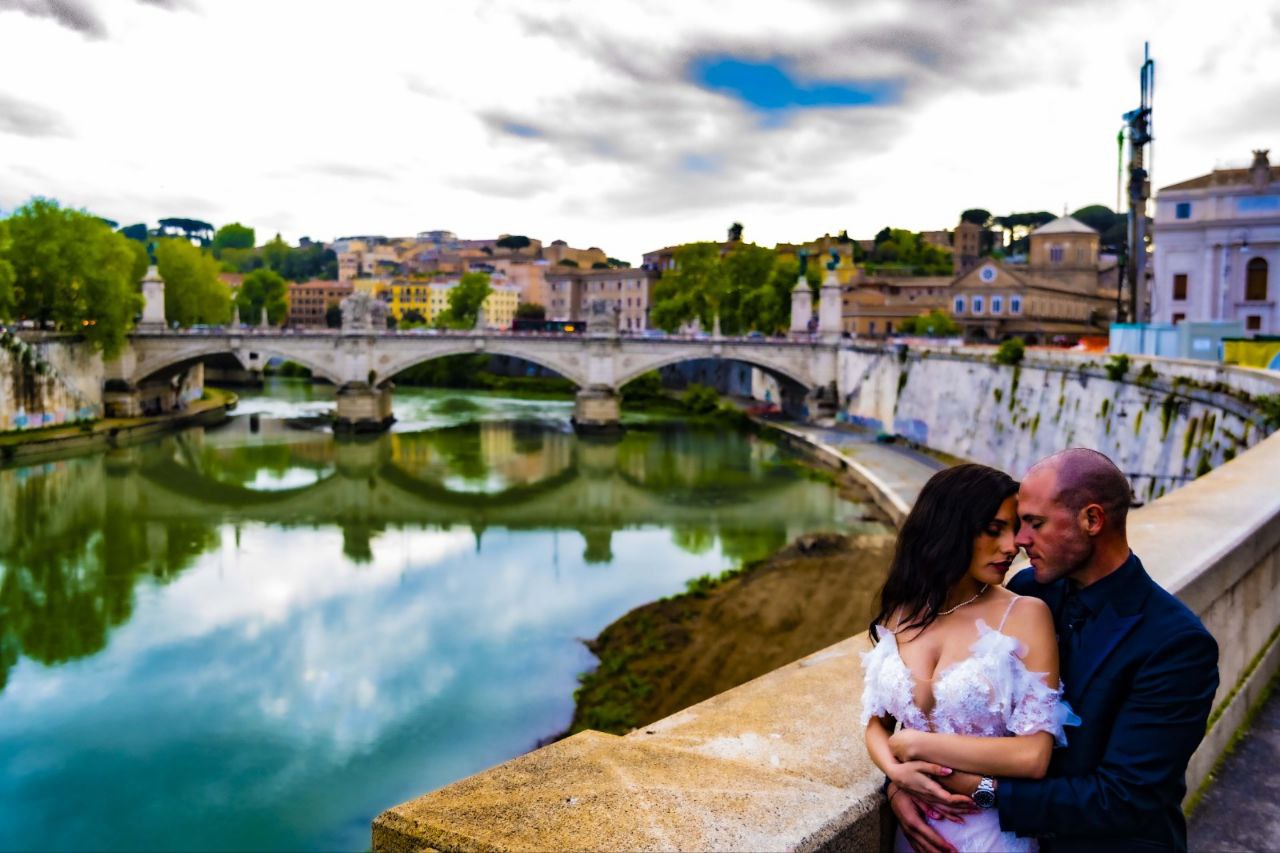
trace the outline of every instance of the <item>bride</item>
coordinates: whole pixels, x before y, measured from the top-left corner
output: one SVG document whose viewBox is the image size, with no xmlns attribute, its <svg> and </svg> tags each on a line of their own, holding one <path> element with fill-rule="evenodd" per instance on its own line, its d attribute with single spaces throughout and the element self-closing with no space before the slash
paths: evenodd
<svg viewBox="0 0 1280 853">
<path fill-rule="evenodd" d="M 1057 643 L 1051 613 L 1042 600 L 1014 595 L 1001 585 L 1018 550 L 1013 541 L 1017 530 L 1016 482 L 1000 470 L 967 463 L 937 473 L 929 480 L 902 526 L 878 613 L 869 630 L 875 647 L 863 656 L 865 678 L 862 715 L 868 752 L 889 780 L 889 797 L 916 793 L 932 803 L 925 811 L 930 826 L 955 849 L 966 851 L 1036 851 L 1036 841 L 1001 831 L 993 805 L 997 777 L 1043 778 L 1054 746 L 1066 744 L 1062 726 L 1076 722 L 1061 697 Z M 962 771 L 982 778 L 970 799 L 944 790 L 946 777 Z M 894 850 L 912 850 L 900 828 Z"/>
</svg>

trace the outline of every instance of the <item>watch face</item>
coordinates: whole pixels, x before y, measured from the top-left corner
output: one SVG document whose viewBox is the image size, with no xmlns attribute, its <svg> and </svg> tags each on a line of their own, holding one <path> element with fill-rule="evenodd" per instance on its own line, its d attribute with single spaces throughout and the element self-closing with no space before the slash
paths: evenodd
<svg viewBox="0 0 1280 853">
<path fill-rule="evenodd" d="M 990 266 L 985 266 L 980 272 L 980 279 L 985 283 L 990 283 L 995 281 L 997 277 L 997 272 L 995 268 Z"/>
<path fill-rule="evenodd" d="M 980 807 L 986 809 L 992 808 L 995 804 L 995 795 L 993 791 L 979 788 L 972 796 L 974 803 Z"/>
</svg>

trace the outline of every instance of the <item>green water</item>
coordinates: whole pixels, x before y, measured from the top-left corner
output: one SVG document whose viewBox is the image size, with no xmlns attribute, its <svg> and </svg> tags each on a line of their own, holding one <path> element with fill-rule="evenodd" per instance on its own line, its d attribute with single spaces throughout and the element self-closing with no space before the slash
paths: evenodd
<svg viewBox="0 0 1280 853">
<path fill-rule="evenodd" d="M 333 404 L 323 389 L 283 381 L 244 399 L 235 419 L 218 428 L 189 430 L 145 445 L 0 472 L 0 849 L 368 849 L 370 820 L 382 809 L 527 751 L 569 723 L 576 675 L 594 662 L 579 642 L 638 604 L 679 591 L 688 579 L 766 555 L 802 531 L 879 526 L 860 520 L 867 508 L 841 500 L 830 485 L 805 478 L 775 446 L 749 435 L 652 421 L 611 443 L 578 440 L 569 428 L 570 402 L 423 390 L 397 392 L 395 431 L 366 442 L 336 442 L 328 433 L 288 429 L 282 419 L 323 411 Z"/>
</svg>

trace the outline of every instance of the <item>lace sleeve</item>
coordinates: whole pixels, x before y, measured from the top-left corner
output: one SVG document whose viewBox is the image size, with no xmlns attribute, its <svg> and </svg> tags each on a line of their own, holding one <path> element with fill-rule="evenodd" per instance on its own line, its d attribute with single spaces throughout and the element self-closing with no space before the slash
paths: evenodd
<svg viewBox="0 0 1280 853">
<path fill-rule="evenodd" d="M 1080 725 L 1080 719 L 1062 697 L 1063 690 L 1050 688 L 1044 681 L 1044 673 L 1031 673 L 1019 659 L 1015 665 L 1017 672 L 1013 695 L 1013 706 L 1007 729 L 1014 735 L 1027 735 L 1039 732 L 1047 732 L 1053 734 L 1057 747 L 1065 746 L 1067 742 L 1064 727 Z"/>
<path fill-rule="evenodd" d="M 893 714 L 891 703 L 892 690 L 888 680 L 890 675 L 885 665 L 887 658 L 892 652 L 893 639 L 886 629 L 880 628 L 880 638 L 871 650 L 861 654 L 864 676 L 861 704 L 860 724 L 864 729 L 871 718 Z"/>
</svg>

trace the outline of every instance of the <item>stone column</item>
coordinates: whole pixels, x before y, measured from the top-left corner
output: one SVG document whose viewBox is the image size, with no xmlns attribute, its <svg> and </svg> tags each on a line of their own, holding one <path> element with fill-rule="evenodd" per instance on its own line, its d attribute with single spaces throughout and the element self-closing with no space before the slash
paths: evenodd
<svg viewBox="0 0 1280 853">
<path fill-rule="evenodd" d="M 794 337 L 807 337 L 811 332 L 809 325 L 812 315 L 812 291 L 805 278 L 801 274 L 791 292 L 791 304 L 790 335 Z"/>
<path fill-rule="evenodd" d="M 346 383 L 336 391 L 335 434 L 375 433 L 386 430 L 394 421 L 391 405 L 391 386 L 376 387 L 362 382 Z"/>
<path fill-rule="evenodd" d="M 572 421 L 576 431 L 585 434 L 617 434 L 623 431 L 620 421 L 620 396 L 613 388 L 606 386 L 593 386 L 579 390 L 575 398 L 575 407 Z"/>
<path fill-rule="evenodd" d="M 842 313 L 842 300 L 841 287 L 834 269 L 829 269 L 820 290 L 818 332 L 825 339 L 838 340 L 843 330 Z"/>
<path fill-rule="evenodd" d="M 834 419 L 839 406 L 838 396 L 834 383 L 828 386 L 820 386 L 811 390 L 806 394 L 805 403 L 807 410 L 807 420 L 811 422 L 817 422 Z"/>
<path fill-rule="evenodd" d="M 158 268 L 153 265 L 148 268 L 141 285 L 144 304 L 141 321 L 137 325 L 138 331 L 158 332 L 166 330 L 164 287 L 164 282 L 158 273 Z"/>
</svg>

